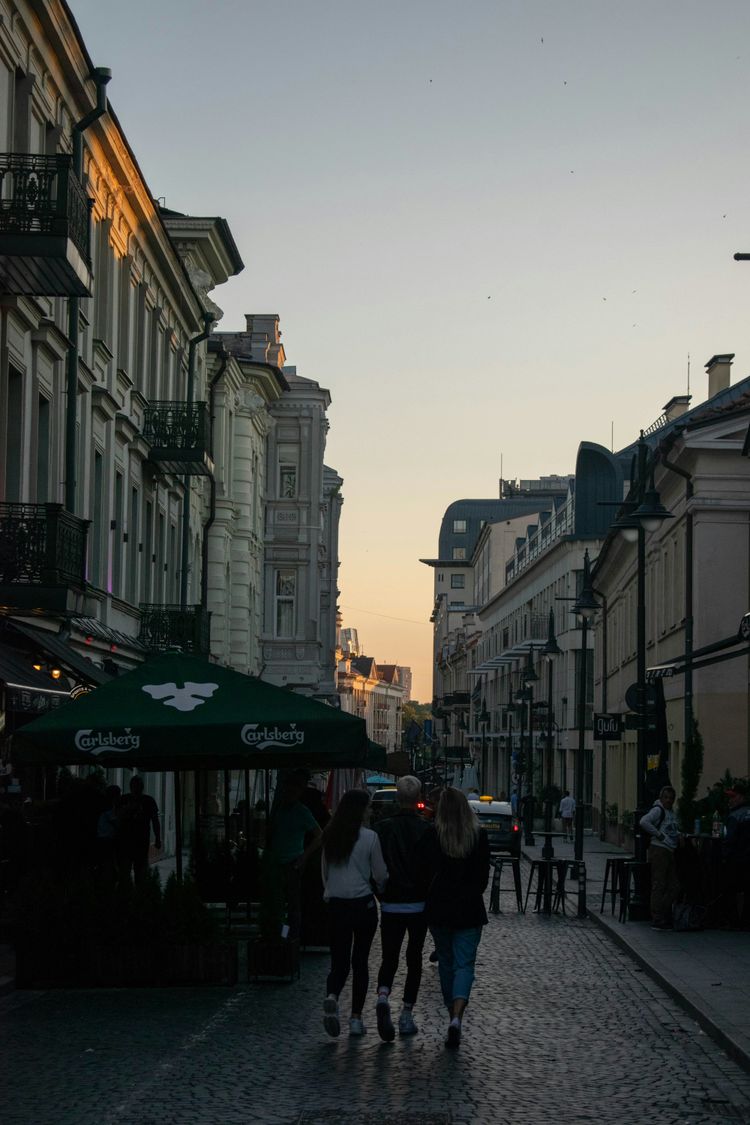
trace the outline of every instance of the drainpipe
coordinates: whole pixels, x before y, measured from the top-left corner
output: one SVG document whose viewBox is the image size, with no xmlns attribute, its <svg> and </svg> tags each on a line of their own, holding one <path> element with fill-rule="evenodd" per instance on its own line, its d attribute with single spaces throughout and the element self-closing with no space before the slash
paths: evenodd
<svg viewBox="0 0 750 1125">
<path fill-rule="evenodd" d="M 201 604 L 203 608 L 207 608 L 208 587 L 208 534 L 215 520 L 216 508 L 216 484 L 213 474 L 209 480 L 210 493 L 209 516 L 204 526 L 203 533 L 202 550 L 201 593 Z M 220 355 L 220 367 L 210 382 L 209 389 L 208 404 L 210 424 L 209 439 L 210 443 L 209 450 L 212 462 L 214 458 L 214 403 L 216 386 L 224 374 L 231 354 L 222 346 Z"/>
<path fill-rule="evenodd" d="M 68 299 L 68 325 L 66 431 L 65 456 L 65 482 L 64 497 L 66 510 L 74 515 L 76 504 L 76 440 L 80 297 L 73 296 Z M 82 134 L 95 121 L 107 112 L 107 102 L 106 87 L 112 77 L 111 70 L 101 67 L 95 69 L 90 77 L 96 85 L 97 98 L 95 107 L 74 125 L 72 131 L 73 159 L 73 170 L 79 181 L 83 181 L 83 147 Z"/>
<path fill-rule="evenodd" d="M 190 475 L 186 474 L 183 478 L 184 487 L 182 529 L 181 558 L 180 603 L 182 610 L 187 606 L 190 533 L 189 519 L 190 511 Z M 197 346 L 209 336 L 214 319 L 214 314 L 203 311 L 204 331 L 189 340 L 188 351 L 187 406 L 192 405 L 194 400 L 196 353 Z"/>
<path fill-rule="evenodd" d="M 685 654 L 684 691 L 684 736 L 686 744 L 693 731 L 693 670 L 692 663 L 694 642 L 693 591 L 693 513 L 688 504 L 694 494 L 693 478 L 691 474 L 668 460 L 665 451 L 661 451 L 660 460 L 664 467 L 682 477 L 686 482 L 686 532 L 685 555 Z"/>
</svg>

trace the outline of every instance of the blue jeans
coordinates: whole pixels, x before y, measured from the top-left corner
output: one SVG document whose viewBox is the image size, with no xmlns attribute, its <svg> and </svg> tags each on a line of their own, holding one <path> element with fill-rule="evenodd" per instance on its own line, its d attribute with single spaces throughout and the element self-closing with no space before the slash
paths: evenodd
<svg viewBox="0 0 750 1125">
<path fill-rule="evenodd" d="M 453 1000 L 461 998 L 468 1001 L 475 976 L 474 970 L 477 951 L 482 931 L 481 927 L 471 929 L 453 930 L 441 927 L 430 927 L 436 948 L 441 988 L 446 1007 L 450 1008 Z"/>
</svg>

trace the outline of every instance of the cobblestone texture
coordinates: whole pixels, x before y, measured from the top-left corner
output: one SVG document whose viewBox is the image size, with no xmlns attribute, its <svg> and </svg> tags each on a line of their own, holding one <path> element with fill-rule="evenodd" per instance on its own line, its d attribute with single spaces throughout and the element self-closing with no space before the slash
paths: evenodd
<svg viewBox="0 0 750 1125">
<path fill-rule="evenodd" d="M 377 1036 L 373 1010 L 366 1013 L 369 1034 L 363 1040 L 329 1039 L 322 1029 L 321 1005 L 327 956 L 306 954 L 299 983 L 265 984 L 234 989 L 58 991 L 14 994 L 0 1002 L 0 1049 L 4 1074 L 1 1117 L 4 1125 L 324 1125 L 345 1123 L 542 1125 L 549 1121 L 674 1125 L 730 1125 L 750 1121 L 750 1079 L 638 967 L 589 921 L 507 913 L 491 919 L 480 947 L 477 983 L 465 1021 L 461 1050 L 446 1052 L 436 968 L 427 964 L 416 1016 L 421 1031 L 415 1038 L 384 1045 Z"/>
</svg>

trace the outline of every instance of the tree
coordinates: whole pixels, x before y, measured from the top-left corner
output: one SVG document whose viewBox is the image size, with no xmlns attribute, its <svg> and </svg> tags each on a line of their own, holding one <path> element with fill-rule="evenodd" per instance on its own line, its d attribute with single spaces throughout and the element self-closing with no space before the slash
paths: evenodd
<svg viewBox="0 0 750 1125">
<path fill-rule="evenodd" d="M 695 814 L 695 800 L 698 788 L 698 784 L 703 770 L 704 748 L 702 736 L 697 721 L 694 720 L 686 743 L 684 756 L 681 766 L 681 796 L 678 804 L 680 824 L 683 830 L 688 832 L 692 831 Z"/>
</svg>

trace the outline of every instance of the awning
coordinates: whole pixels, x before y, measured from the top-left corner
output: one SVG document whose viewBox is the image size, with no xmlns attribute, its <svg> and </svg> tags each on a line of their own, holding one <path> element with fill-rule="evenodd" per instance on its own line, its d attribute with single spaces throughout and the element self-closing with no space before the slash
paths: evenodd
<svg viewBox="0 0 750 1125">
<path fill-rule="evenodd" d="M 20 713 L 39 714 L 70 700 L 70 693 L 55 688 L 49 676 L 35 670 L 22 654 L 0 643 L 0 679 L 5 686 L 5 710 Z"/>
<path fill-rule="evenodd" d="M 46 651 L 65 667 L 84 679 L 88 684 L 101 685 L 110 682 L 113 677 L 94 665 L 92 661 L 78 652 L 63 638 L 59 634 L 22 623 L 12 618 L 5 625 L 33 642 L 40 652 Z"/>
<path fill-rule="evenodd" d="M 382 768 L 368 742 L 364 720 L 287 690 L 187 654 L 162 653 L 58 710 L 32 722 L 14 736 L 13 759 L 17 764 L 91 764 L 137 767 L 144 770 L 275 768 L 303 766 L 312 770 L 341 767 Z"/>
</svg>

